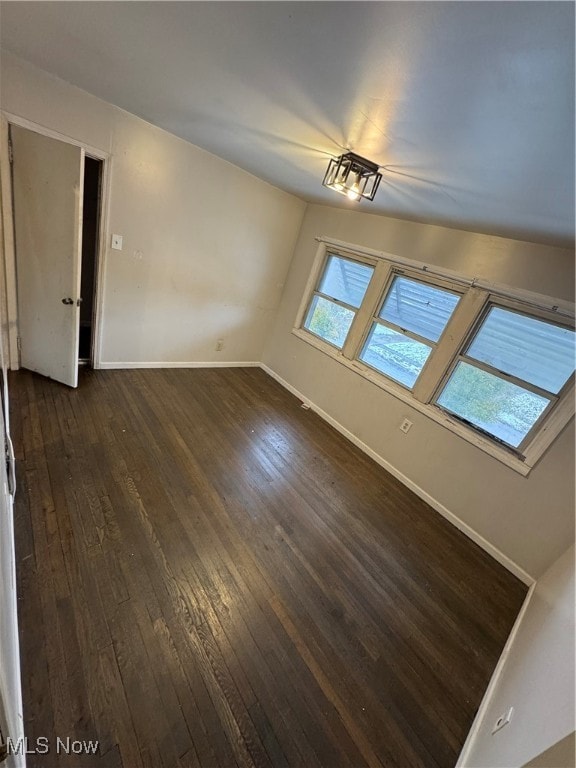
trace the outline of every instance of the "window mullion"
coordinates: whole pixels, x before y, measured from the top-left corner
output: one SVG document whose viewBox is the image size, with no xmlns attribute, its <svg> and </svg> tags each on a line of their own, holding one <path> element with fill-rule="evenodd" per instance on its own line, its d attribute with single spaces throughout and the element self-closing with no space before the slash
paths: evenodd
<svg viewBox="0 0 576 768">
<path fill-rule="evenodd" d="M 432 348 L 436 347 L 436 343 L 416 333 L 406 329 L 394 323 L 377 316 L 372 317 L 374 323 L 390 329 L 406 337 Z"/>
<path fill-rule="evenodd" d="M 376 265 L 375 270 L 361 305 L 357 312 L 350 329 L 342 351 L 343 356 L 352 361 L 359 351 L 360 345 L 369 331 L 373 317 L 376 313 L 378 305 L 381 300 L 383 290 L 389 278 L 392 268 L 389 263 L 381 261 Z"/>
<path fill-rule="evenodd" d="M 334 297 L 327 294 L 325 294 L 317 290 L 313 292 L 312 298 L 317 296 L 337 305 L 356 313 L 358 308 Z"/>
<path fill-rule="evenodd" d="M 558 394 L 551 392 L 531 383 L 526 380 L 518 378 L 513 375 L 500 370 L 489 364 L 466 355 L 459 355 L 457 359 L 469 365 L 482 370 L 487 373 L 495 377 L 511 383 L 522 389 L 529 391 L 544 398 L 554 401 L 558 399 Z"/>
<path fill-rule="evenodd" d="M 461 298 L 441 337 L 429 357 L 413 389 L 413 396 L 422 403 L 430 402 L 439 384 L 445 375 L 453 360 L 460 350 L 466 337 L 475 323 L 488 297 L 488 292 L 477 288 L 470 288 Z"/>
<path fill-rule="evenodd" d="M 326 263 L 326 245 L 320 242 L 315 257 L 313 267 L 307 281 L 305 289 L 298 311 L 295 323 L 295 327 L 299 328 L 303 323 L 307 315 L 314 292 Z"/>
</svg>

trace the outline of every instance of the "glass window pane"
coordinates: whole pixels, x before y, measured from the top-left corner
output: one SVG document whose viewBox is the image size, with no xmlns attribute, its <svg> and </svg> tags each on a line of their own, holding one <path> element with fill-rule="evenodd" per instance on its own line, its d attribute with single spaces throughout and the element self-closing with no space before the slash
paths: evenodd
<svg viewBox="0 0 576 768">
<path fill-rule="evenodd" d="M 332 302 L 322 297 L 314 295 L 304 326 L 304 327 L 340 349 L 343 345 L 355 315 L 353 311 Z"/>
<path fill-rule="evenodd" d="M 573 330 L 560 327 L 547 322 L 494 306 L 490 311 L 468 349 L 466 355 L 486 363 L 500 371 L 507 373 L 553 393 L 558 393 L 575 368 L 575 335 Z"/>
<path fill-rule="evenodd" d="M 412 388 L 416 381 L 431 351 L 431 347 L 385 326 L 374 323 L 368 338 L 363 348 L 360 359 L 406 387 Z"/>
<path fill-rule="evenodd" d="M 322 293 L 357 308 L 360 306 L 365 294 L 372 275 L 374 271 L 373 267 L 341 257 L 330 255 L 321 281 L 318 290 Z"/>
<path fill-rule="evenodd" d="M 543 397 L 467 363 L 459 362 L 437 401 L 439 405 L 479 427 L 513 447 L 518 447 L 549 403 L 549 399 Z"/>
<path fill-rule="evenodd" d="M 380 313 L 380 317 L 402 328 L 434 342 L 438 341 L 459 300 L 459 296 L 449 291 L 414 280 L 403 277 L 395 277 L 386 298 Z"/>
</svg>

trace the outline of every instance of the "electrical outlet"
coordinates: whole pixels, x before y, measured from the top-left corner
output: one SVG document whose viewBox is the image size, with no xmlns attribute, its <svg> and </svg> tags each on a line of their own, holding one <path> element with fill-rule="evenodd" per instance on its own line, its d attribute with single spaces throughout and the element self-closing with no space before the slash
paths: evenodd
<svg viewBox="0 0 576 768">
<path fill-rule="evenodd" d="M 222 339 L 218 339 L 216 344 L 216 348 L 215 348 L 217 352 L 222 351 L 224 344 L 224 340 Z"/>
<path fill-rule="evenodd" d="M 514 707 L 510 707 L 506 712 L 499 716 L 495 722 L 492 731 L 492 736 L 505 726 L 510 723 L 514 711 Z"/>
<path fill-rule="evenodd" d="M 400 429 L 403 433 L 407 434 L 413 425 L 413 422 L 407 419 L 404 419 L 400 426 Z"/>
</svg>

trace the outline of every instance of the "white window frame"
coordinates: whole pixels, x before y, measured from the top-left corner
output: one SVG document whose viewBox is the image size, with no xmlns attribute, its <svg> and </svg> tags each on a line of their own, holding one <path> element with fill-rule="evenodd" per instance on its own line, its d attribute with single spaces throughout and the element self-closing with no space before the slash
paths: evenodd
<svg viewBox="0 0 576 768">
<path fill-rule="evenodd" d="M 378 301 L 370 320 L 363 330 L 360 342 L 356 347 L 354 358 L 358 362 L 408 392 L 421 401 L 426 390 L 426 383 L 429 376 L 428 372 L 434 361 L 439 346 L 445 337 L 465 292 L 462 286 L 450 281 L 427 274 L 423 275 L 409 269 L 391 265 L 383 286 L 379 284 L 380 290 Z M 437 342 L 424 338 L 415 333 L 402 329 L 394 324 L 384 320 L 379 316 L 396 277 L 403 277 L 427 285 L 448 291 L 459 296 L 459 301 Z M 396 381 L 382 372 L 360 359 L 360 355 L 375 323 L 388 327 L 428 346 L 431 351 L 412 388 L 406 386 Z"/>
<path fill-rule="evenodd" d="M 335 256 L 350 261 L 354 261 L 371 267 L 375 270 L 375 264 L 363 258 L 357 258 L 353 257 L 349 254 L 337 253 L 332 250 L 324 252 L 321 266 L 312 290 L 308 296 L 308 300 L 305 306 L 301 321 L 301 325 L 302 329 L 322 342 L 339 351 L 349 346 L 349 339 L 354 325 L 361 307 L 365 300 L 366 293 L 360 307 L 355 307 L 343 301 L 330 296 L 320 291 L 320 283 L 325 271 L 330 257 Z M 310 330 L 304 327 L 304 324 L 315 296 L 326 299 L 325 300 L 349 310 L 354 316 L 343 346 L 339 347 Z M 374 278 L 374 272 L 372 272 L 366 294 Z"/>
<path fill-rule="evenodd" d="M 575 378 L 574 373 L 557 396 L 557 401 L 546 409 L 519 447 L 512 449 L 462 421 L 437 405 L 435 401 L 468 344 L 492 306 L 499 306 L 566 327 L 574 328 L 574 305 L 568 302 L 490 282 L 466 277 L 456 272 L 327 238 L 318 238 L 319 245 L 292 330 L 295 336 L 333 358 L 356 373 L 526 477 L 542 455 L 575 415 Z M 380 310 L 394 278 L 398 274 L 460 294 L 461 298 L 451 317 L 411 390 L 358 359 L 375 317 Z M 363 301 L 356 313 L 342 350 L 303 328 L 309 305 L 322 277 L 328 255 L 336 255 L 374 266 L 374 271 Z M 518 378 L 518 383 L 528 389 L 530 384 Z"/>
</svg>

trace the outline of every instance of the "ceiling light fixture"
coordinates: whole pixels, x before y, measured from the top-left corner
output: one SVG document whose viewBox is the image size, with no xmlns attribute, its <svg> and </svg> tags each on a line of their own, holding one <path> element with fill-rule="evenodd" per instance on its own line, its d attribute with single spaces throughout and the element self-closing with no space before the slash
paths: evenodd
<svg viewBox="0 0 576 768">
<path fill-rule="evenodd" d="M 349 199 L 356 201 L 363 199 L 373 200 L 382 177 L 378 165 L 352 152 L 348 152 L 337 158 L 331 159 L 322 184 L 338 193 L 346 195 Z"/>
</svg>

